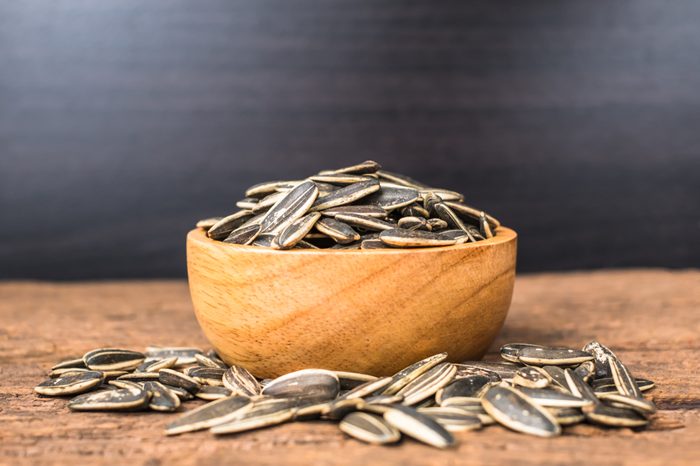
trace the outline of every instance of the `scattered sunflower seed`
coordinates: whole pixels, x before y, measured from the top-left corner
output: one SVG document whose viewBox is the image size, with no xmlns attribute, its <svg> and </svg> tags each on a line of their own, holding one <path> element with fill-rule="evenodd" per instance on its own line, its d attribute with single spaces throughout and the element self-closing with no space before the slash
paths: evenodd
<svg viewBox="0 0 700 466">
<path fill-rule="evenodd" d="M 212 427 L 219 424 L 226 423 L 238 415 L 240 411 L 249 408 L 250 400 L 246 397 L 235 396 L 219 400 L 206 404 L 188 412 L 173 422 L 166 426 L 166 435 L 173 435 L 200 430 Z"/>
<path fill-rule="evenodd" d="M 516 389 L 503 385 L 489 387 L 482 399 L 482 404 L 487 413 L 504 426 L 516 431 L 543 437 L 549 437 L 559 435 L 561 430 L 554 417 L 546 410 L 535 403 Z"/>
<path fill-rule="evenodd" d="M 68 373 L 55 378 L 48 379 L 38 385 L 34 389 L 35 392 L 46 396 L 60 396 L 78 394 L 88 391 L 95 387 L 99 386 L 103 380 L 103 374 L 98 371 L 80 371 L 78 372 Z"/>
<path fill-rule="evenodd" d="M 243 367 L 237 365 L 233 365 L 223 374 L 223 385 L 235 394 L 243 396 L 252 397 L 260 394 L 262 387 L 255 377 Z"/>
<path fill-rule="evenodd" d="M 86 366 L 93 370 L 128 370 L 135 369 L 144 361 L 146 356 L 142 353 L 128 350 L 105 348 L 90 351 L 83 356 L 83 360 Z"/>
<path fill-rule="evenodd" d="M 364 412 L 352 412 L 344 417 L 339 424 L 339 429 L 350 436 L 364 442 L 378 445 L 394 443 L 400 440 L 400 432 L 382 417 L 372 414 Z"/>
<path fill-rule="evenodd" d="M 181 401 L 179 397 L 169 389 L 159 382 L 144 382 L 144 389 L 150 393 L 149 407 L 151 410 L 158 411 L 171 412 L 177 410 L 181 403 Z"/>
<path fill-rule="evenodd" d="M 298 397 L 308 401 L 313 401 L 318 402 L 332 400 L 337 397 L 339 390 L 339 378 L 334 372 L 320 369 L 305 369 L 284 375 L 273 380 L 264 386 L 261 392 L 262 395 L 284 398 Z"/>
<path fill-rule="evenodd" d="M 135 410 L 147 407 L 152 394 L 148 390 L 133 388 L 125 388 L 123 389 L 109 390 L 98 392 L 82 394 L 70 400 L 67 405 L 69 409 L 77 411 L 103 411 L 126 410 Z"/>
<path fill-rule="evenodd" d="M 504 345 L 500 352 L 505 361 L 467 361 L 459 364 L 445 362 L 447 354 L 441 353 L 412 364 L 391 377 L 378 378 L 371 375 L 350 372 L 308 369 L 287 374 L 272 380 L 258 380 L 240 365 L 229 367 L 214 351 L 204 352 L 197 348 L 172 348 L 148 347 L 145 354 L 133 351 L 102 348 L 88 352 L 83 358 L 62 361 L 53 368 L 48 379 L 35 388 L 37 393 L 50 396 L 77 395 L 67 403 L 72 411 L 157 411 L 163 413 L 177 411 L 182 403 L 197 398 L 206 404 L 187 413 L 166 427 L 166 434 L 171 435 L 208 428 L 215 434 L 236 433 L 286 422 L 317 419 L 341 422 L 341 430 L 358 439 L 377 444 L 398 442 L 402 433 L 439 448 L 451 445 L 455 441 L 450 433 L 477 429 L 484 425 L 499 423 L 513 430 L 545 437 L 557 435 L 562 427 L 585 422 L 612 427 L 640 427 L 648 424 L 656 406 L 641 394 L 655 385 L 651 380 L 634 378 L 627 367 L 608 349 L 597 342 L 591 342 L 581 351 L 519 343 Z M 425 195 L 429 209 L 442 202 L 439 194 L 432 192 Z M 291 182 L 274 188 L 287 194 L 305 182 Z M 376 240 L 378 233 L 365 233 L 362 241 Z M 87 367 L 101 367 L 105 370 L 91 370 Z M 403 210 L 420 208 L 413 205 Z"/>
<path fill-rule="evenodd" d="M 159 380 L 162 384 L 169 385 L 182 388 L 193 394 L 195 394 L 201 388 L 201 384 L 197 380 L 182 373 L 171 369 L 163 369 L 158 372 Z"/>
<path fill-rule="evenodd" d="M 403 433 L 417 440 L 437 448 L 446 448 L 454 445 L 454 438 L 445 428 L 432 418 L 415 410 L 407 406 L 399 405 L 393 405 L 386 410 L 383 415 L 385 420 L 391 425 Z"/>
<path fill-rule="evenodd" d="M 519 360 L 525 364 L 538 365 L 573 365 L 582 363 L 594 359 L 591 354 L 581 351 L 572 349 L 562 348 L 530 347 L 525 347 L 519 350 L 518 356 Z"/>
</svg>

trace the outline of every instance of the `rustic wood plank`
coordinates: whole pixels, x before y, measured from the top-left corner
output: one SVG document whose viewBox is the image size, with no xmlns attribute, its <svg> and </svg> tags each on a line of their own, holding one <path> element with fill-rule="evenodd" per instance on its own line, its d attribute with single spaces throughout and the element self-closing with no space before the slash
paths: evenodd
<svg viewBox="0 0 700 466">
<path fill-rule="evenodd" d="M 172 417 L 154 413 L 69 413 L 63 399 L 41 399 L 31 391 L 53 362 L 104 344 L 141 348 L 151 343 L 207 346 L 192 314 L 186 284 L 180 281 L 118 282 L 61 284 L 18 282 L 0 283 L 0 464 L 38 463 L 201 464 L 232 462 L 239 464 L 345 464 L 349 463 L 458 464 L 508 463 L 531 464 L 582 462 L 593 464 L 692 464 L 700 455 L 700 376 L 697 369 L 700 365 L 700 322 L 696 315 L 700 304 L 700 271 L 631 270 L 625 271 L 533 275 L 518 277 L 512 309 L 505 327 L 492 349 L 507 341 L 521 340 L 549 344 L 580 346 L 593 337 L 613 347 L 634 373 L 657 381 L 657 388 L 649 394 L 661 408 L 649 429 L 642 431 L 601 429 L 583 425 L 566 429 L 564 437 L 546 440 L 523 436 L 495 427 L 472 433 L 457 434 L 461 444 L 453 451 L 436 451 L 407 440 L 398 448 L 370 447 L 346 438 L 332 425 L 323 423 L 294 424 L 218 439 L 205 432 L 173 438 L 162 436 L 162 428 Z"/>
</svg>

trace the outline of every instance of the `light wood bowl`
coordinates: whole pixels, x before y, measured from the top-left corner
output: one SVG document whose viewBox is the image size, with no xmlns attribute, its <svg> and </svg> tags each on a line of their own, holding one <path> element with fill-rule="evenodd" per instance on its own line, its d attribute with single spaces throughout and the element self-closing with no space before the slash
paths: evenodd
<svg viewBox="0 0 700 466">
<path fill-rule="evenodd" d="M 190 231 L 187 237 L 187 259 L 190 290 L 196 316 L 206 336 L 218 353 L 226 362 L 242 365 L 258 377 L 273 377 L 302 368 L 323 368 L 388 376 L 423 357 L 446 351 L 452 361 L 481 358 L 501 328 L 511 302 L 515 275 L 517 236 L 513 230 L 500 226 L 495 237 L 475 243 L 437 248 L 353 250 L 297 250 L 281 251 L 258 247 L 233 245 L 209 239 L 201 229 Z"/>
</svg>

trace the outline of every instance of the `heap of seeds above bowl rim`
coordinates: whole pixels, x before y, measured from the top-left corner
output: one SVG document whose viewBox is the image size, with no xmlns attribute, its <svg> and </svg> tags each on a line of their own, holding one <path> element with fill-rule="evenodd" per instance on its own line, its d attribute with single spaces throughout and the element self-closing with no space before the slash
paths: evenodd
<svg viewBox="0 0 700 466">
<path fill-rule="evenodd" d="M 263 182 L 246 189 L 245 198 L 235 203 L 239 210 L 226 216 L 200 220 L 196 226 L 205 230 L 210 238 L 228 243 L 282 249 L 362 249 L 428 247 L 448 246 L 484 240 L 496 236 L 500 222 L 490 215 L 464 203 L 464 196 L 456 191 L 430 187 L 406 176 L 382 170 L 378 162 L 366 161 L 359 164 L 339 169 L 322 171 L 303 180 Z"/>
</svg>

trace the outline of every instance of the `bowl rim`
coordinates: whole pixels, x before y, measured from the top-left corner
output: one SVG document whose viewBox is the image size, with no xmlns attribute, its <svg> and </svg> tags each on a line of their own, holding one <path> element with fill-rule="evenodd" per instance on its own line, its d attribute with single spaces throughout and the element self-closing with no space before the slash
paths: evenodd
<svg viewBox="0 0 700 466">
<path fill-rule="evenodd" d="M 230 252 L 237 252 L 253 254 L 283 254 L 287 255 L 330 254 L 352 254 L 359 255 L 396 254 L 426 254 L 450 251 L 462 251 L 497 246 L 515 241 L 518 235 L 515 231 L 507 227 L 499 226 L 495 237 L 475 242 L 447 246 L 429 247 L 361 249 L 332 249 L 328 248 L 312 249 L 295 249 L 281 250 L 257 246 L 232 244 L 214 240 L 208 237 L 203 228 L 194 228 L 187 233 L 187 243 L 193 242 L 202 243 L 208 247 L 213 247 Z"/>
</svg>

